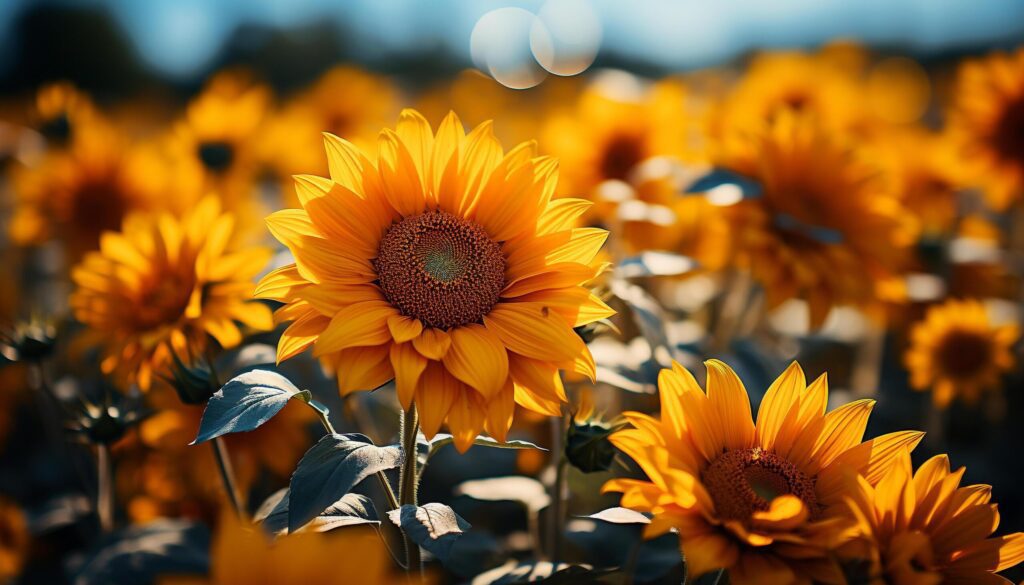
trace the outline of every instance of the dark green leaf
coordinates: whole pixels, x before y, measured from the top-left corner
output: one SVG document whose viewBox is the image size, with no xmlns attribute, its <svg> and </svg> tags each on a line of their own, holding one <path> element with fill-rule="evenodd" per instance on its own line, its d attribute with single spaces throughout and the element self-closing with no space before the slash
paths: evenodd
<svg viewBox="0 0 1024 585">
<path fill-rule="evenodd" d="M 714 168 L 692 183 L 686 191 L 688 193 L 707 193 L 725 186 L 737 190 L 743 199 L 758 197 L 763 189 L 759 183 L 747 177 L 723 168 Z"/>
<path fill-rule="evenodd" d="M 585 517 L 615 524 L 648 524 L 652 521 L 643 514 L 627 508 L 617 507 L 612 507 Z"/>
<path fill-rule="evenodd" d="M 470 528 L 470 524 L 456 514 L 450 507 L 437 503 L 429 503 L 422 506 L 404 505 L 399 509 L 388 512 L 388 517 L 393 523 L 401 528 L 404 533 L 418 545 L 432 554 L 444 564 L 449 562 L 453 545 L 465 531 Z"/>
<path fill-rule="evenodd" d="M 514 561 L 510 561 L 504 565 L 481 574 L 473 581 L 474 585 L 508 585 L 520 583 L 540 583 L 548 585 L 578 585 L 598 583 L 601 576 L 609 574 L 610 570 L 595 570 L 585 565 L 575 565 L 545 561 L 518 564 Z"/>
<path fill-rule="evenodd" d="M 96 551 L 84 563 L 72 582 L 76 585 L 108 585 L 114 583 L 129 583 L 146 584 L 155 582 L 161 575 L 206 575 L 209 568 L 209 532 L 204 525 L 175 520 L 159 520 L 140 526 L 133 526 L 108 536 Z"/>
<path fill-rule="evenodd" d="M 324 436 L 303 456 L 291 478 L 288 502 L 288 529 L 293 532 L 321 514 L 348 493 L 365 478 L 378 472 L 398 467 L 402 459 L 400 450 L 397 446 L 378 447 L 367 441 L 363 435 L 349 435 L 334 434 Z"/>
<path fill-rule="evenodd" d="M 372 524 L 377 526 L 380 522 L 372 502 L 367 496 L 355 493 L 348 493 L 332 504 L 322 513 L 311 521 L 310 528 L 317 532 L 325 532 L 346 526 Z M 273 533 L 287 533 L 288 521 L 289 488 L 283 488 L 267 499 L 260 507 L 254 516 L 254 520 L 261 523 L 266 531 Z"/>
<path fill-rule="evenodd" d="M 452 435 L 447 433 L 438 433 L 428 441 L 422 433 L 417 438 L 417 449 L 421 462 L 425 462 L 443 447 L 454 442 Z M 503 443 L 489 436 L 480 435 L 474 440 L 473 445 L 493 448 L 517 450 L 529 449 L 548 450 L 531 442 L 522 440 L 510 440 Z"/>
<path fill-rule="evenodd" d="M 242 374 L 232 379 L 211 397 L 203 414 L 198 435 L 192 444 L 201 443 L 228 433 L 250 431 L 262 425 L 279 412 L 291 398 L 299 397 L 308 401 L 309 391 L 301 391 L 283 376 L 274 372 L 263 370 L 254 370 Z"/>
</svg>

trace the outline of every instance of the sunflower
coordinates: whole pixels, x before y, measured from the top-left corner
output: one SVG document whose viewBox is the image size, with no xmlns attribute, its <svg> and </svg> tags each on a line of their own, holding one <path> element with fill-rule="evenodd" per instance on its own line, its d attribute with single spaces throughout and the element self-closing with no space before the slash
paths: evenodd
<svg viewBox="0 0 1024 585">
<path fill-rule="evenodd" d="M 69 301 L 77 319 L 90 328 L 92 336 L 105 347 L 101 367 L 105 374 L 113 374 L 122 385 L 135 384 L 148 391 L 153 377 L 171 362 L 173 352 L 183 359 L 204 353 L 210 335 L 225 349 L 239 344 L 243 336 L 236 322 L 261 331 L 272 327 L 270 308 L 250 301 L 251 282 L 269 260 L 270 250 L 258 246 L 235 250 L 231 245 L 234 217 L 221 212 L 219 200 L 208 196 L 180 221 L 168 214 L 132 214 L 125 219 L 122 232 L 104 232 L 99 251 L 90 253 L 72 272 L 72 279 L 77 286 Z"/>
<path fill-rule="evenodd" d="M 48 154 L 37 166 L 17 168 L 12 175 L 15 197 L 15 204 L 9 230 L 11 240 L 20 245 L 37 244 L 56 238 L 64 245 L 69 261 L 76 262 L 84 253 L 97 249 L 101 232 L 118 229 L 126 214 L 131 212 L 160 209 L 169 205 L 159 173 L 148 172 L 152 165 L 149 151 L 130 145 L 125 137 L 109 126 L 90 126 L 79 123 L 76 142 L 67 149 Z"/>
<path fill-rule="evenodd" d="M 254 82 L 247 74 L 236 71 L 228 71 L 213 77 L 201 93 L 188 106 L 183 119 L 178 122 L 168 140 L 167 161 L 176 180 L 175 188 L 179 193 L 191 194 L 217 192 L 221 197 L 229 210 L 239 212 L 254 205 L 253 192 L 259 164 L 256 139 L 268 112 L 271 94 L 267 88 Z"/>
<path fill-rule="evenodd" d="M 903 452 L 874 485 L 859 476 L 849 478 L 845 498 L 852 515 L 857 519 L 859 538 L 845 547 L 841 553 L 862 578 L 855 582 L 882 585 L 944 585 L 1010 584 L 1009 580 L 993 574 L 1024 562 L 1024 533 L 1019 532 L 999 537 L 990 537 L 1000 524 L 997 507 L 991 500 L 991 487 L 986 485 L 959 486 L 965 468 L 951 472 L 948 457 L 940 454 L 928 460 L 914 474 L 909 453 Z"/>
<path fill-rule="evenodd" d="M 735 88 L 717 105 L 709 119 L 711 135 L 720 137 L 736 131 L 745 131 L 773 121 L 781 114 L 801 114 L 812 118 L 834 130 L 848 131 L 864 125 L 867 112 L 858 79 L 864 68 L 865 56 L 860 49 L 851 49 L 839 56 L 830 50 L 815 54 L 791 51 L 783 51 L 760 53 L 752 59 Z"/>
<path fill-rule="evenodd" d="M 348 527 L 325 533 L 302 532 L 272 540 L 257 526 L 248 526 L 231 513 L 223 513 L 211 547 L 211 572 L 208 578 L 169 576 L 157 579 L 158 585 L 296 585 L 308 583 L 323 585 L 344 585 L 355 582 L 367 585 L 384 585 L 406 580 L 396 570 L 386 547 L 375 530 L 363 527 Z M 416 579 L 417 583 L 433 581 Z"/>
<path fill-rule="evenodd" d="M 297 176 L 296 189 L 303 208 L 279 211 L 266 219 L 271 232 L 290 249 L 297 261 L 265 276 L 255 296 L 287 303 L 276 315 L 280 321 L 294 321 L 281 337 L 277 358 L 284 361 L 310 347 L 329 371 L 337 372 L 340 393 L 370 390 L 394 379 L 402 408 L 418 407 L 423 433 L 433 437 L 446 419 L 459 450 L 466 451 L 482 428 L 504 441 L 516 404 L 555 416 L 566 397 L 557 371 L 561 368 L 594 374 L 593 358 L 573 328 L 612 315 L 612 310 L 582 285 L 607 268 L 593 261 L 607 235 L 602 229 L 572 229 L 577 217 L 588 208 L 584 200 L 551 198 L 557 182 L 556 161 L 536 156 L 534 143 L 523 143 L 505 154 L 486 122 L 466 135 L 458 118 L 451 113 L 434 133 L 420 113 L 404 110 L 395 131 L 386 128 L 380 135 L 377 162 L 343 139 L 325 133 L 331 178 Z"/>
<path fill-rule="evenodd" d="M 101 116 L 88 96 L 77 89 L 73 84 L 66 82 L 58 82 L 43 86 L 37 91 L 31 124 L 46 140 L 48 146 L 59 149 L 70 146 L 78 139 L 80 129 L 84 126 L 89 127 L 101 122 Z"/>
<path fill-rule="evenodd" d="M 984 187 L 986 196 L 991 205 L 1000 210 L 1004 209 L 1019 198 L 1024 190 L 1024 47 L 1012 53 L 994 53 L 986 58 L 966 61 L 960 68 L 955 101 L 950 117 L 950 126 L 960 145 L 962 158 L 976 185 Z"/>
<path fill-rule="evenodd" d="M 813 117 L 782 112 L 769 124 L 763 125 L 758 131 L 731 136 L 719 143 L 715 157 L 717 165 L 755 180 L 762 187 L 760 197 L 745 199 L 730 208 L 737 264 L 749 266 L 755 278 L 763 285 L 771 308 L 793 297 L 808 301 L 812 326 L 820 326 L 834 304 L 866 305 L 874 300 L 874 287 L 879 280 L 899 272 L 916 237 L 916 224 L 879 176 L 878 168 L 862 154 L 822 127 Z"/>
<path fill-rule="evenodd" d="M 638 80 L 613 78 L 607 82 L 591 85 L 580 95 L 575 108 L 551 116 L 543 128 L 544 143 L 549 152 L 561 161 L 565 190 L 596 200 L 603 199 L 599 192 L 607 181 L 629 182 L 639 164 L 657 155 L 685 160 L 698 159 L 697 127 L 691 116 L 687 114 L 688 97 L 685 87 L 677 81 L 664 81 L 647 90 L 631 88 Z"/>
<path fill-rule="evenodd" d="M 881 166 L 893 183 L 893 189 L 905 209 L 918 219 L 923 237 L 948 236 L 953 229 L 959 212 L 959 194 L 965 184 L 957 154 L 948 134 L 938 134 L 914 128 L 888 132 L 885 140 L 873 146 L 878 152 Z"/>
<path fill-rule="evenodd" d="M 828 561 L 825 548 L 842 542 L 847 521 L 832 512 L 843 500 L 842 479 L 848 468 L 861 472 L 870 482 L 876 483 L 903 447 L 915 447 L 923 433 L 897 432 L 861 442 L 874 401 L 860 400 L 825 413 L 828 396 L 827 380 L 824 375 L 808 386 L 800 366 L 794 363 L 769 387 L 761 403 L 756 424 L 752 422 L 749 399 L 741 381 L 727 364 L 715 360 L 707 361 L 707 392 L 701 389 L 691 374 L 677 363 L 660 373 L 661 420 L 633 411 L 624 414 L 635 427 L 615 433 L 610 440 L 638 464 L 650 480 L 613 479 L 602 490 L 622 493 L 622 505 L 654 516 L 644 535 L 652 538 L 676 528 L 689 573 L 697 576 L 719 568 L 728 570 L 731 583 L 782 583 L 837 582 L 836 567 Z"/>
<path fill-rule="evenodd" d="M 323 157 L 323 147 L 320 132 L 327 131 L 361 146 L 373 145 L 380 127 L 392 120 L 397 109 L 397 92 L 388 79 L 350 66 L 340 66 L 327 71 L 309 88 L 288 101 L 280 111 L 271 116 L 265 127 L 256 138 L 260 158 L 282 183 L 282 193 L 290 197 L 289 205 L 298 205 L 291 188 L 291 176 L 297 174 L 326 174 L 328 170 Z"/>
<path fill-rule="evenodd" d="M 920 391 L 931 389 L 934 403 L 939 408 L 946 408 L 958 395 L 970 403 L 976 402 L 985 389 L 999 389 L 1001 375 L 1014 367 L 1013 347 L 1020 335 L 1018 326 L 1012 323 L 997 325 L 991 321 L 983 304 L 974 299 L 954 300 L 930 308 L 922 321 L 916 324 L 911 331 L 911 345 L 905 355 L 905 362 L 911 373 L 911 386 Z"/>
</svg>

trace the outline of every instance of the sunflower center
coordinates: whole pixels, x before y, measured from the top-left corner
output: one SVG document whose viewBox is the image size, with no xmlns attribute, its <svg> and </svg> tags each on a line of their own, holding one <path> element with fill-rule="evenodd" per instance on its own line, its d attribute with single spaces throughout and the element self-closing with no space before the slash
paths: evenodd
<svg viewBox="0 0 1024 585">
<path fill-rule="evenodd" d="M 942 368 L 949 374 L 955 377 L 970 377 L 980 372 L 984 368 L 991 358 L 991 343 L 983 335 L 966 331 L 954 331 L 947 334 L 939 346 L 938 355 Z"/>
<path fill-rule="evenodd" d="M 728 451 L 713 460 L 702 474 L 702 479 L 713 499 L 718 515 L 725 519 L 747 522 L 754 512 L 768 510 L 772 499 L 781 495 L 790 494 L 800 498 L 814 515 L 817 511 L 817 503 L 813 481 L 791 463 L 775 454 L 756 448 Z"/>
<path fill-rule="evenodd" d="M 996 148 L 1002 158 L 1010 162 L 1020 165 L 1024 165 L 1024 96 L 1008 106 L 1000 118 L 994 139 Z"/>
<path fill-rule="evenodd" d="M 154 329 L 161 326 L 176 323 L 184 314 L 187 308 L 195 285 L 194 278 L 183 274 L 163 274 L 157 282 L 153 282 L 148 288 L 142 291 L 135 317 L 137 327 L 141 329 Z"/>
<path fill-rule="evenodd" d="M 626 180 L 630 172 L 644 157 L 642 143 L 638 137 L 626 135 L 622 135 L 614 137 L 606 147 L 599 167 L 604 179 Z"/>
<path fill-rule="evenodd" d="M 231 165 L 234 159 L 234 150 L 231 144 L 223 141 L 202 142 L 198 147 L 198 157 L 206 168 L 215 173 L 221 173 L 228 169 Z"/>
<path fill-rule="evenodd" d="M 481 226 L 443 211 L 429 211 L 422 214 L 405 218 L 391 226 L 381 239 L 374 264 L 380 286 L 387 300 L 403 314 L 421 320 L 425 326 L 444 329 L 480 322 L 496 303 L 505 283 L 505 261 L 500 244 L 492 240 Z"/>
<path fill-rule="evenodd" d="M 106 176 L 93 178 L 81 184 L 72 197 L 68 220 L 71 226 L 70 233 L 66 235 L 72 240 L 74 245 L 82 249 L 95 248 L 102 232 L 110 230 L 115 231 L 119 229 L 126 211 L 125 197 L 115 177 Z"/>
<path fill-rule="evenodd" d="M 70 141 L 72 131 L 71 124 L 67 114 L 62 112 L 44 122 L 39 129 L 40 133 L 49 141 L 58 146 L 66 146 Z"/>
</svg>

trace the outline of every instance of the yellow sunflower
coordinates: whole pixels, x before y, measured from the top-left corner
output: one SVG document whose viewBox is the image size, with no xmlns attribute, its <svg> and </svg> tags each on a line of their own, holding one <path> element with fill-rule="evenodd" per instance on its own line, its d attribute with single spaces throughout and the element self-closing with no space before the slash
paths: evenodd
<svg viewBox="0 0 1024 585">
<path fill-rule="evenodd" d="M 231 513 L 223 513 L 211 549 L 211 572 L 208 578 L 172 576 L 157 579 L 158 585 L 300 585 L 310 583 L 321 585 L 346 585 L 352 583 L 371 585 L 384 585 L 406 581 L 403 575 L 397 571 L 386 547 L 375 530 L 363 527 L 348 527 L 325 533 L 302 532 L 272 540 L 258 526 L 247 526 Z M 410 582 L 423 583 L 433 580 L 410 579 Z"/>
<path fill-rule="evenodd" d="M 93 336 L 105 349 L 101 364 L 104 373 L 113 374 L 122 385 L 135 384 L 148 391 L 154 375 L 170 363 L 173 351 L 183 359 L 201 354 L 207 346 L 207 335 L 212 336 L 224 349 L 237 345 L 243 336 L 236 322 L 260 331 L 272 327 L 270 308 L 250 301 L 251 282 L 269 260 L 271 250 L 257 246 L 238 250 L 231 246 L 234 217 L 221 213 L 219 200 L 210 196 L 199 203 L 192 212 L 179 221 L 168 214 L 134 214 L 126 217 L 122 232 L 104 232 L 99 251 L 90 253 L 71 273 L 77 287 L 69 301 L 77 319 L 89 327 Z"/>
<path fill-rule="evenodd" d="M 31 123 L 45 138 L 48 146 L 56 148 L 71 146 L 78 138 L 80 129 L 84 126 L 92 126 L 101 122 L 101 117 L 90 98 L 69 82 L 58 82 L 42 86 L 37 93 Z"/>
<path fill-rule="evenodd" d="M 930 308 L 923 319 L 911 329 L 911 345 L 904 358 L 911 375 L 911 384 L 915 389 L 923 391 L 931 389 L 934 403 L 938 408 L 946 408 L 957 395 L 970 403 L 976 402 L 983 391 L 1001 387 L 1001 375 L 1014 367 L 1013 347 L 1020 336 L 1018 325 L 1011 323 L 999 325 L 992 322 L 983 303 L 972 299 L 954 300 Z"/>
<path fill-rule="evenodd" d="M 328 170 L 323 157 L 323 147 L 320 132 L 327 131 L 361 146 L 374 145 L 378 130 L 393 119 L 397 109 L 397 92 L 388 79 L 350 66 L 341 66 L 329 70 L 310 87 L 287 102 L 280 111 L 271 116 L 265 127 L 256 138 L 260 158 L 281 182 L 287 205 L 298 206 L 291 185 L 291 176 L 297 174 L 326 174 Z"/>
<path fill-rule="evenodd" d="M 880 279 L 899 272 L 916 237 L 916 224 L 879 176 L 878 168 L 822 126 L 812 117 L 784 112 L 755 132 L 734 135 L 719 143 L 715 164 L 755 180 L 761 187 L 760 196 L 746 199 L 729 208 L 733 224 L 735 259 L 740 265 L 749 266 L 755 278 L 763 285 L 771 308 L 793 297 L 808 301 L 812 326 L 820 326 L 832 307 L 839 304 L 866 305 L 874 300 L 874 286 Z"/>
<path fill-rule="evenodd" d="M 649 538 L 677 529 L 689 573 L 697 576 L 716 569 L 727 569 L 732 584 L 838 582 L 837 567 L 827 558 L 827 548 L 842 541 L 848 523 L 833 510 L 843 502 L 842 478 L 849 468 L 858 471 L 875 484 L 903 448 L 916 446 L 923 434 L 909 431 L 893 433 L 861 442 L 874 401 L 860 400 L 825 413 L 829 389 L 824 375 L 808 386 L 802 369 L 794 362 L 767 390 L 760 407 L 756 424 L 752 421 L 749 399 L 741 381 L 729 366 L 715 360 L 707 362 L 707 392 L 701 389 L 691 374 L 677 363 L 660 373 L 661 420 L 633 411 L 624 414 L 634 427 L 614 434 L 610 440 L 638 464 L 650 480 L 613 479 L 602 490 L 622 493 L 622 506 L 655 515 L 644 533 Z"/>
<path fill-rule="evenodd" d="M 254 205 L 254 187 L 259 163 L 256 139 L 268 112 L 271 95 L 267 88 L 254 82 L 246 73 L 230 71 L 214 76 L 201 93 L 189 105 L 182 120 L 177 123 L 168 141 L 168 163 L 176 180 L 175 189 L 184 194 L 218 193 L 231 211 L 236 212 Z"/>
<path fill-rule="evenodd" d="M 435 132 L 416 111 L 404 110 L 395 129 L 381 131 L 376 162 L 347 141 L 325 133 L 331 178 L 297 176 L 296 189 L 303 208 L 279 211 L 266 219 L 271 232 L 291 250 L 297 262 L 269 273 L 258 286 L 256 296 L 286 303 L 276 317 L 292 323 L 279 340 L 278 360 L 285 360 L 310 347 L 328 369 L 337 373 L 340 393 L 373 389 L 395 378 L 399 401 L 406 410 L 416 403 L 424 434 L 432 437 L 446 419 L 459 449 L 465 451 L 482 428 L 503 441 L 511 423 L 515 404 L 556 416 L 565 397 L 558 371 L 561 367 L 593 375 L 593 356 L 572 328 L 612 315 L 612 310 L 582 285 L 606 269 L 594 260 L 607 235 L 601 229 L 572 229 L 589 204 L 577 199 L 551 199 L 557 182 L 557 164 L 550 158 L 536 157 L 534 143 L 524 143 L 505 153 L 486 122 L 466 135 L 458 118 L 450 113 Z"/>
<path fill-rule="evenodd" d="M 856 571 L 863 579 L 855 582 L 876 585 L 950 585 L 1011 584 L 1009 580 L 993 574 L 1024 562 L 1024 533 L 1019 532 L 999 537 L 990 537 L 1000 523 L 996 504 L 991 503 L 991 487 L 986 485 L 959 486 L 965 468 L 951 472 L 948 456 L 941 455 L 930 458 L 914 474 L 909 453 L 903 452 L 875 485 L 858 476 L 849 478 L 845 499 L 853 516 L 857 519 L 859 538 L 845 547 L 841 555 L 862 565 Z"/>
<path fill-rule="evenodd" d="M 120 133 L 108 126 L 91 126 L 81 123 L 74 145 L 64 150 L 50 153 L 36 167 L 18 167 L 12 175 L 15 197 L 14 211 L 9 230 L 12 241 L 21 245 L 36 244 L 55 238 L 63 243 L 71 262 L 77 261 L 86 252 L 97 249 L 101 232 L 118 229 L 127 213 L 164 208 L 170 205 L 158 174 L 150 173 L 149 152 L 132 146 Z"/>
<path fill-rule="evenodd" d="M 831 129 L 847 131 L 863 125 L 867 111 L 858 79 L 863 70 L 865 57 L 862 53 L 850 64 L 849 53 L 842 59 L 836 58 L 831 52 L 807 53 L 792 51 L 758 53 L 751 61 L 734 89 L 718 105 L 709 119 L 711 135 L 720 136 L 737 131 L 745 131 L 773 121 L 782 113 L 800 114 L 814 118 Z"/>
<path fill-rule="evenodd" d="M 991 205 L 1001 210 L 1020 198 L 1024 189 L 1024 47 L 1012 53 L 994 53 L 986 58 L 966 61 L 959 71 L 955 102 L 950 117 L 950 127 L 960 144 L 962 158 L 976 185 L 984 187 L 986 196 Z"/>
</svg>

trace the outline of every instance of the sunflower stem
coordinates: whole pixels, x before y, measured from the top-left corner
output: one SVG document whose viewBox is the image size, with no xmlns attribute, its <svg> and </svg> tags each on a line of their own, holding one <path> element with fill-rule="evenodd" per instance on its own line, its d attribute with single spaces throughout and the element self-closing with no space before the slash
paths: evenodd
<svg viewBox="0 0 1024 585">
<path fill-rule="evenodd" d="M 237 489 L 234 475 L 226 445 L 222 437 L 218 437 L 213 440 L 212 445 L 223 485 L 233 509 L 239 518 L 244 518 L 243 511 Z"/>
<path fill-rule="evenodd" d="M 566 422 L 565 417 L 551 418 L 552 428 L 552 451 L 558 458 L 555 464 L 555 478 L 552 486 L 550 514 L 549 541 L 552 562 L 557 563 L 561 556 L 563 529 L 564 523 L 563 518 L 565 514 L 565 487 L 567 476 L 568 461 L 564 454 L 565 446 Z"/>
<path fill-rule="evenodd" d="M 400 506 L 409 505 L 417 506 L 418 475 L 417 470 L 417 454 L 418 414 L 414 404 L 407 410 L 403 411 L 401 419 L 401 430 L 403 461 L 401 469 L 400 480 L 399 500 Z M 406 549 L 406 568 L 408 572 L 422 571 L 419 546 L 403 531 L 404 540 Z"/>
<path fill-rule="evenodd" d="M 114 527 L 114 508 L 113 471 L 109 444 L 101 443 L 97 447 L 97 510 L 100 522 L 101 531 L 105 534 L 111 532 Z"/>
</svg>

